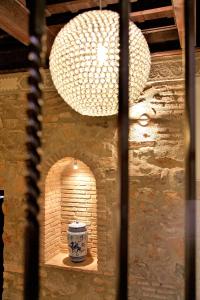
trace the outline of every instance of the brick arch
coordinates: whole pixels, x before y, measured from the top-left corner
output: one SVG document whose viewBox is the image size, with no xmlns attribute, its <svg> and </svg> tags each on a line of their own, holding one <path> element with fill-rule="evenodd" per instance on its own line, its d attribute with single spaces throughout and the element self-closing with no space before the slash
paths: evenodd
<svg viewBox="0 0 200 300">
<path fill-rule="evenodd" d="M 66 140 L 66 136 L 63 132 L 56 137 L 55 138 L 54 133 L 50 140 L 56 140 L 56 147 L 53 147 L 52 142 L 46 140 L 46 146 L 47 147 L 43 146 L 44 155 L 45 159 L 43 159 L 42 168 L 43 177 L 42 178 L 41 188 L 42 192 L 40 200 L 41 202 L 41 208 L 44 208 L 45 198 L 45 181 L 49 171 L 52 166 L 58 161 L 66 157 L 73 157 L 83 162 L 89 167 L 93 174 L 96 180 L 97 202 L 97 248 L 98 272 L 105 272 L 105 270 L 108 270 L 108 263 L 105 258 L 109 256 L 109 250 L 105 246 L 109 238 L 109 243 L 111 243 L 110 235 L 110 231 L 112 227 L 111 216 L 107 217 L 108 211 L 108 202 L 110 203 L 115 201 L 116 194 L 113 190 L 113 180 L 108 180 L 106 186 L 105 184 L 106 178 L 110 176 L 106 173 L 106 169 L 103 160 L 99 160 L 99 156 L 95 155 L 86 145 L 78 145 L 74 144 L 72 140 Z M 44 220 L 44 209 L 41 210 L 40 218 L 42 227 L 41 234 L 41 245 L 44 245 L 44 232 L 43 228 Z M 41 251 L 41 262 L 44 263 L 44 246 L 42 246 Z M 113 247 L 115 246 L 113 241 L 112 240 Z M 107 199 L 109 194 L 109 200 Z M 109 192 L 112 190 L 112 193 Z"/>
<path fill-rule="evenodd" d="M 77 160 L 78 165 L 78 169 L 74 170 L 73 166 L 74 158 L 70 157 L 65 157 L 52 165 L 46 177 L 45 184 L 44 215 L 44 262 L 48 262 L 53 257 L 60 253 L 68 253 L 66 235 L 67 225 L 76 219 L 87 224 L 88 231 L 88 249 L 89 255 L 96 258 L 97 256 L 97 208 L 96 185 L 96 181 L 94 175 L 88 166 L 80 160 Z"/>
<path fill-rule="evenodd" d="M 96 157 L 94 160 L 91 156 L 90 153 L 86 152 L 87 151 L 75 150 L 69 149 L 67 145 L 65 149 L 61 149 L 58 151 L 54 152 L 50 155 L 47 155 L 48 157 L 44 163 L 43 164 L 43 178 L 46 178 L 50 169 L 57 161 L 61 160 L 66 157 L 71 157 L 79 160 L 85 163 L 90 169 L 94 175 L 96 179 L 101 179 L 101 175 L 98 170 L 97 162 Z"/>
</svg>

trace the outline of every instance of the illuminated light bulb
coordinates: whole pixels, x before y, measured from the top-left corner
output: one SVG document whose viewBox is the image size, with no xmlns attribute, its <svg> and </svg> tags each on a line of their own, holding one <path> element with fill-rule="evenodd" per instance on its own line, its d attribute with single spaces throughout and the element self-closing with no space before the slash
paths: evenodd
<svg viewBox="0 0 200 300">
<path fill-rule="evenodd" d="M 143 114 L 143 116 L 142 114 L 138 120 L 139 125 L 143 126 L 147 126 L 149 123 L 150 119 L 148 115 L 147 114 Z"/>
<path fill-rule="evenodd" d="M 78 165 L 77 160 L 74 160 L 73 167 L 74 170 L 77 170 L 78 169 Z"/>
<path fill-rule="evenodd" d="M 97 49 L 97 59 L 101 66 L 102 65 L 103 65 L 107 58 L 107 50 L 102 44 L 98 44 Z"/>
</svg>

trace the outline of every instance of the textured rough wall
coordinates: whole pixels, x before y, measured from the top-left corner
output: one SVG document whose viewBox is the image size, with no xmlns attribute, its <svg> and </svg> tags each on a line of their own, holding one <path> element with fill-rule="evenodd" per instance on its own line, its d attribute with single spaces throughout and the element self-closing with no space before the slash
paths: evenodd
<svg viewBox="0 0 200 300">
<path fill-rule="evenodd" d="M 66 230 L 69 224 L 75 220 L 78 220 L 85 223 L 87 225 L 88 235 L 88 254 L 97 257 L 97 238 L 98 240 L 97 231 L 97 212 L 96 189 L 96 183 L 95 178 L 91 171 L 86 165 L 79 161 L 78 162 L 78 169 L 74 170 L 72 166 L 63 171 L 61 185 L 62 183 L 61 213 L 61 251 L 67 253 L 68 253 Z M 73 159 L 71 163 L 73 166 Z"/>
<path fill-rule="evenodd" d="M 94 176 L 88 167 L 80 161 L 77 161 L 77 170 L 73 168 L 74 160 L 71 158 L 65 158 L 60 160 L 53 165 L 49 171 L 45 181 L 45 204 L 44 202 L 45 209 L 44 220 L 40 222 L 44 225 L 45 262 L 60 252 L 64 253 L 68 253 L 67 235 L 66 232 L 68 225 L 75 220 L 83 222 L 87 225 L 88 235 L 88 252 L 95 257 L 97 257 L 97 214 L 96 191 L 96 182 Z"/>
<path fill-rule="evenodd" d="M 184 267 L 183 263 L 184 259 L 184 246 L 183 242 L 184 234 L 184 134 L 183 130 L 184 94 L 183 85 L 179 82 L 169 82 L 164 91 L 149 100 L 151 107 L 155 109 L 156 113 L 155 118 L 150 127 L 151 129 L 148 134 L 141 132 L 140 140 L 134 141 L 130 146 L 131 173 L 130 180 L 130 249 L 130 290 L 131 299 L 166 299 L 170 300 L 174 299 L 184 299 L 183 294 Z M 156 88 L 161 89 L 160 84 L 153 84 Z M 146 128 L 142 128 L 141 131 L 146 130 Z M 167 84 L 162 81 L 162 85 Z"/>
<path fill-rule="evenodd" d="M 22 292 L 22 279 L 21 275 L 23 258 L 22 254 L 23 248 L 24 211 L 24 201 L 23 197 L 24 191 L 24 182 L 23 178 L 24 172 L 24 130 L 25 116 L 24 112 L 25 102 L 25 94 L 16 87 L 14 88 L 12 84 L 14 80 L 8 75 L 8 81 L 1 76 L 0 111 L 0 137 L 1 141 L 0 152 L 0 167 L 1 171 L 0 180 L 0 185 L 5 192 L 5 198 L 3 210 L 5 215 L 4 232 L 3 236 L 4 244 L 4 294 L 3 299 L 20 299 Z"/>
<path fill-rule="evenodd" d="M 46 73 L 46 78 L 45 101 L 50 104 L 44 106 L 44 154 L 43 169 L 44 175 L 42 185 L 43 188 L 46 174 L 54 163 L 65 157 L 75 157 L 87 165 L 93 173 L 96 181 L 97 195 L 97 209 L 98 213 L 97 220 L 97 232 L 98 238 L 97 242 L 98 256 L 98 272 L 69 271 L 49 266 L 42 267 L 42 286 L 41 299 L 47 299 L 51 298 L 60 300 L 65 299 L 102 299 L 105 295 L 105 299 L 114 299 L 115 290 L 113 276 L 115 267 L 114 256 L 109 254 L 114 250 L 115 242 L 112 238 L 112 234 L 114 230 L 113 207 L 117 199 L 116 182 L 116 142 L 114 138 L 116 130 L 116 118 L 105 118 L 101 119 L 84 117 L 72 111 L 58 95 L 49 79 L 49 73 Z M 44 195 L 41 196 L 41 205 L 44 206 Z M 54 278 L 58 279 L 55 286 Z M 66 288 L 66 282 L 70 283 Z M 43 214 L 41 212 L 41 220 Z"/>
<path fill-rule="evenodd" d="M 42 189 L 41 204 L 41 225 L 44 218 L 44 210 L 45 198 L 44 187 L 47 174 L 52 165 L 64 157 L 75 157 L 85 163 L 92 171 L 96 180 L 97 194 L 97 230 L 99 238 L 97 242 L 98 256 L 98 272 L 71 271 L 50 266 L 44 266 L 43 262 L 44 254 L 44 229 L 41 233 L 41 274 L 42 280 L 41 299 L 54 299 L 58 300 L 65 299 L 114 299 L 115 291 L 114 283 L 115 265 L 114 261 L 115 245 L 113 235 L 115 223 L 113 219 L 113 214 L 117 199 L 116 174 L 116 118 L 91 118 L 83 117 L 70 109 L 58 95 L 51 82 L 49 72 L 45 71 L 45 92 L 43 146 L 44 156 L 42 168 L 43 174 L 41 185 Z M 5 231 L 4 235 L 5 249 L 4 255 L 5 261 L 5 282 L 3 299 L 22 300 L 22 264 L 24 212 L 23 200 L 24 188 L 23 176 L 25 171 L 23 161 L 25 157 L 24 153 L 25 133 L 24 135 L 26 92 L 26 73 L 20 73 L 8 75 L 4 75 L 1 81 L 1 99 L 2 109 L 1 119 L 3 124 L 2 135 L 4 147 L 1 152 L 2 158 L 1 162 L 6 164 L 6 174 L 2 173 L 2 185 L 5 190 L 5 201 L 4 205 L 5 219 Z M 8 79 L 9 89 L 4 88 Z"/>
<path fill-rule="evenodd" d="M 43 241 L 43 255 L 44 261 L 46 261 L 55 255 L 59 253 L 60 249 L 60 243 L 61 223 L 60 219 L 61 213 L 61 203 L 60 205 L 61 200 L 60 177 L 61 177 L 59 168 L 63 166 L 58 163 L 52 166 L 49 171 L 45 181 L 45 204 L 43 218 L 41 226 L 42 226 L 45 238 Z"/>
<path fill-rule="evenodd" d="M 183 300 L 183 210 L 184 206 L 183 131 L 182 123 L 183 119 L 183 100 L 182 61 L 180 57 L 154 58 L 149 84 L 163 91 L 155 95 L 145 97 L 145 101 L 156 110 L 155 119 L 146 127 L 140 127 L 139 132 L 134 128 L 135 124 L 131 124 L 130 133 L 130 274 L 130 300 Z M 97 218 L 98 243 L 99 267 L 98 272 L 71 271 L 41 264 L 41 274 L 42 280 L 41 299 L 72 300 L 115 300 L 116 263 L 113 255 L 116 251 L 115 234 L 116 225 L 114 215 L 118 203 L 117 184 L 117 129 L 116 118 L 90 118 L 81 116 L 70 109 L 58 95 L 53 86 L 48 71 L 44 71 L 44 88 L 45 92 L 43 148 L 44 152 L 41 206 L 41 222 L 44 216 L 44 181 L 51 166 L 60 159 L 67 157 L 76 157 L 88 165 L 94 174 L 97 186 L 97 202 L 99 214 Z M 22 268 L 23 232 L 24 220 L 23 216 L 24 202 L 23 198 L 24 188 L 23 176 L 24 172 L 24 141 L 26 74 L 21 73 L 0 76 L 0 132 L 2 143 L 0 153 L 0 187 L 5 190 L 4 212 L 5 216 L 4 238 L 5 248 L 4 254 L 5 264 L 5 279 L 3 299 L 22 300 Z M 42 231 L 41 242 L 41 256 L 43 256 L 44 236 Z"/>
</svg>

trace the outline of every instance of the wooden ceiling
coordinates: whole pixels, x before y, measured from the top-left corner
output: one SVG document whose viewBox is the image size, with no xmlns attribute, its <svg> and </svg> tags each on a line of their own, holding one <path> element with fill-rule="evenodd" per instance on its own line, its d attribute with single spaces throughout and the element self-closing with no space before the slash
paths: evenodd
<svg viewBox="0 0 200 300">
<path fill-rule="evenodd" d="M 135 22 L 138 27 L 142 30 L 146 38 L 152 53 L 174 50 L 180 50 L 183 46 L 183 42 L 184 38 L 183 34 L 183 0 L 130 0 L 130 19 Z M 23 69 L 27 67 L 28 24 L 29 12 L 26 6 L 26 0 L 0 0 L 0 72 L 19 69 Z M 78 14 L 93 9 L 98 9 L 99 5 L 99 0 L 75 0 L 71 1 L 61 0 L 47 0 L 46 9 L 47 54 L 47 59 L 50 52 L 53 41 L 60 28 Z M 115 11 L 119 11 L 119 7 L 118 0 L 102 0 L 102 7 L 108 9 Z"/>
</svg>

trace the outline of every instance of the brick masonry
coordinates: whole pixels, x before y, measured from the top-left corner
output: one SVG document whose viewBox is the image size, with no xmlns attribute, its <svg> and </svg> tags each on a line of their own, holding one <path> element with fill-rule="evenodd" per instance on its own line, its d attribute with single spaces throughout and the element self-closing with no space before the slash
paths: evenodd
<svg viewBox="0 0 200 300">
<path fill-rule="evenodd" d="M 78 160 L 77 163 L 78 169 L 74 170 L 74 158 L 63 158 L 54 164 L 49 171 L 45 183 L 45 188 L 44 221 L 40 222 L 44 225 L 44 251 L 45 261 L 47 261 L 60 252 L 68 253 L 67 244 L 67 238 L 66 231 L 70 223 L 76 220 L 83 222 L 87 225 L 88 235 L 88 254 L 97 257 L 97 212 L 96 189 L 96 181 L 93 174 L 85 164 Z"/>
<path fill-rule="evenodd" d="M 41 299 L 72 300 L 115 300 L 117 272 L 117 214 L 119 202 L 118 194 L 117 159 L 117 117 L 101 118 L 89 118 L 76 113 L 59 97 L 52 84 L 49 71 L 44 70 L 44 115 L 42 179 L 41 183 L 42 193 L 40 201 L 41 207 L 40 219 L 41 223 Z M 149 86 L 153 87 L 154 91 L 150 90 L 146 92 L 143 100 L 153 112 L 154 117 L 146 127 L 139 126 L 135 123 L 130 123 L 130 146 L 129 150 L 130 164 L 129 272 L 129 299 L 134 300 L 183 300 L 184 270 L 184 136 L 183 128 L 184 114 L 184 102 L 183 69 L 181 57 L 169 57 L 153 58 Z M 50 179 L 48 175 L 51 168 L 63 159 L 75 157 L 86 165 L 92 173 L 96 182 L 96 204 L 97 208 L 96 229 L 97 240 L 96 245 L 98 256 L 98 271 L 89 272 L 65 269 L 45 265 L 45 222 L 49 222 L 45 215 L 45 204 L 45 194 L 56 206 L 57 196 L 60 200 L 60 193 L 67 194 L 65 189 L 54 189 L 55 195 L 51 197 L 50 188 L 45 190 L 45 181 L 52 180 L 50 186 L 59 184 L 54 178 Z M 5 244 L 4 255 L 4 292 L 3 299 L 22 300 L 23 280 L 23 254 L 24 204 L 24 164 L 25 154 L 24 149 L 25 137 L 24 128 L 26 119 L 25 114 L 27 88 L 26 83 L 26 73 L 0 75 L 0 137 L 2 142 L 0 152 L 0 187 L 5 190 L 5 200 L 4 204 L 5 222 L 3 239 Z M 64 242 L 64 236 L 61 235 L 52 251 L 58 251 Z M 62 233 L 61 225 L 57 226 L 60 221 L 55 217 L 54 221 L 55 229 Z M 197 75 L 200 76 L 200 59 L 198 55 L 197 60 Z M 63 177 L 61 181 L 67 183 L 67 179 Z"/>
</svg>

